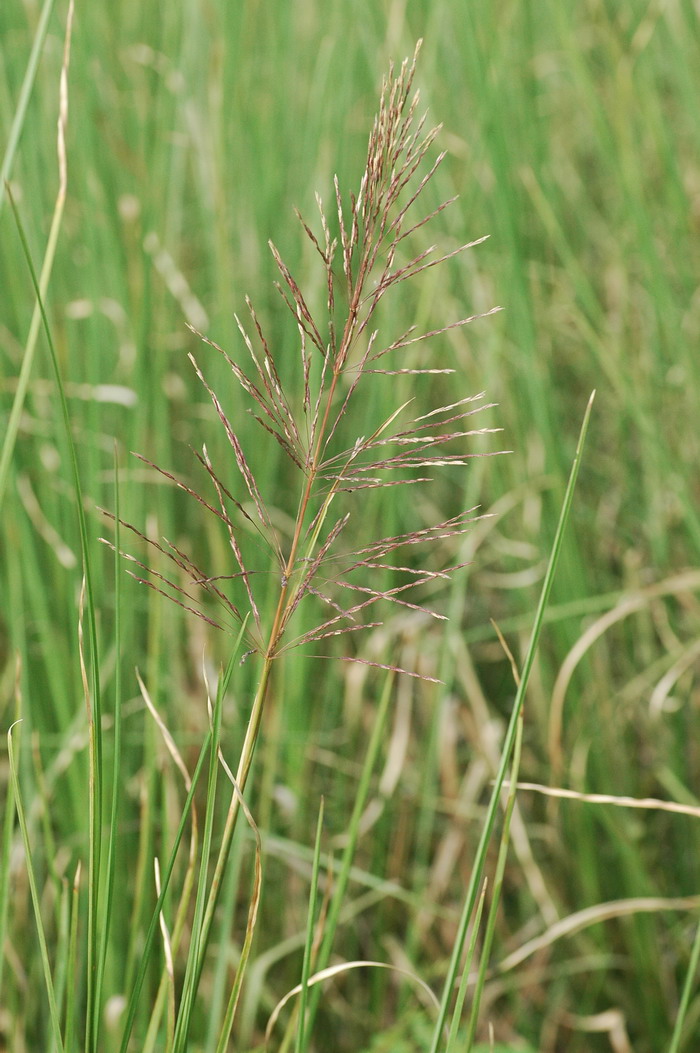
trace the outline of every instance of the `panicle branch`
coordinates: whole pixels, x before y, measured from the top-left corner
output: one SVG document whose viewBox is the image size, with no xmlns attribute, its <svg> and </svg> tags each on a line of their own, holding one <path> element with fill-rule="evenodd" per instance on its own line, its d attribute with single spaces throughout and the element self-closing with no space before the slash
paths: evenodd
<svg viewBox="0 0 700 1053">
<path fill-rule="evenodd" d="M 287 387 L 278 367 L 279 359 L 249 298 L 245 302 L 252 325 L 250 330 L 234 315 L 249 362 L 246 369 L 208 336 L 192 331 L 223 357 L 249 403 L 249 414 L 286 455 L 289 478 L 297 481 L 297 505 L 292 529 L 286 537 L 275 524 L 274 495 L 263 495 L 238 433 L 193 355 L 189 357 L 225 431 L 242 484 L 238 490 L 214 468 L 206 448 L 194 453 L 216 495 L 210 499 L 147 459 L 142 459 L 225 525 L 235 573 L 207 575 L 174 543 L 150 539 L 128 523 L 122 524 L 172 565 L 175 581 L 128 555 L 148 576 L 139 579 L 216 626 L 193 590 L 202 590 L 239 625 L 249 616 L 247 631 L 252 646 L 268 663 L 290 647 L 367 628 L 361 616 L 380 602 L 397 604 L 431 617 L 444 616 L 405 595 L 443 582 L 457 567 L 412 566 L 410 559 L 386 562 L 391 553 L 458 537 L 478 516 L 474 508 L 431 526 L 383 538 L 338 554 L 338 542 L 350 519 L 354 492 L 371 488 L 412 485 L 430 481 L 422 470 L 465 465 L 478 453 L 464 449 L 465 439 L 498 431 L 488 427 L 466 430 L 462 421 L 493 406 L 482 402 L 483 392 L 406 419 L 407 402 L 344 448 L 341 425 L 357 405 L 359 388 L 370 375 L 415 376 L 453 374 L 451 366 L 405 360 L 405 351 L 494 313 L 472 314 L 418 334 L 413 323 L 389 343 L 378 342 L 377 310 L 385 295 L 400 284 L 482 243 L 483 237 L 438 254 L 434 246 L 406 252 L 406 244 L 456 199 L 451 197 L 412 220 L 413 211 L 444 162 L 445 152 L 426 162 L 441 128 L 426 128 L 426 115 L 418 116 L 419 94 L 412 89 L 420 43 L 412 59 L 384 78 L 378 111 L 368 138 L 365 167 L 357 191 L 345 198 L 335 177 L 333 214 L 330 220 L 317 194 L 321 233 L 317 234 L 297 210 L 299 222 L 325 272 L 325 305 L 318 313 L 272 241 L 268 244 L 280 276 L 277 287 L 292 317 L 299 339 L 298 384 Z M 260 559 L 262 547 L 279 576 L 279 594 L 274 618 L 266 627 L 252 563 Z M 308 595 L 334 612 L 305 633 L 291 638 L 288 628 L 300 604 Z M 327 527 L 331 504 L 344 502 L 350 506 Z M 376 573 L 392 584 L 377 588 Z M 350 594 L 357 600 L 347 606 L 340 597 Z M 235 601 L 226 594 L 229 587 L 239 593 Z"/>
</svg>

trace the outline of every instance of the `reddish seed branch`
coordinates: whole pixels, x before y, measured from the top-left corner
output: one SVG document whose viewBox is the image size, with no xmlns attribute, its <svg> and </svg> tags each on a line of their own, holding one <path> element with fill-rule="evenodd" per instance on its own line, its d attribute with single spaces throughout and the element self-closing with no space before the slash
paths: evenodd
<svg viewBox="0 0 700 1053">
<path fill-rule="evenodd" d="M 458 423 L 489 405 L 462 407 L 480 396 L 471 397 L 406 420 L 403 406 L 343 450 L 340 427 L 357 403 L 357 392 L 368 376 L 436 375 L 454 372 L 447 366 L 400 363 L 403 352 L 485 315 L 471 315 L 416 335 L 414 324 L 377 350 L 376 312 L 385 295 L 395 287 L 481 243 L 479 238 L 448 252 L 436 253 L 434 247 L 419 247 L 401 263 L 402 247 L 452 202 L 448 199 L 413 222 L 409 217 L 440 169 L 445 153 L 427 161 L 440 127 L 426 128 L 426 116 L 417 116 L 419 93 L 412 91 L 419 47 L 412 58 L 384 79 L 378 112 L 369 135 L 365 168 L 357 193 L 344 200 L 338 180 L 334 179 L 334 233 L 319 197 L 320 235 L 296 212 L 301 226 L 325 271 L 325 317 L 316 316 L 300 284 L 273 243 L 269 246 L 280 275 L 278 288 L 294 320 L 300 343 L 300 399 L 284 386 L 262 324 L 249 298 L 246 302 L 252 325 L 249 333 L 236 314 L 235 319 L 252 367 L 245 368 L 209 337 L 197 334 L 223 357 L 251 405 L 252 417 L 283 453 L 297 479 L 299 497 L 290 541 L 284 546 L 240 438 L 194 357 L 189 356 L 228 438 L 243 486 L 244 500 L 213 466 L 206 449 L 195 454 L 216 496 L 212 502 L 167 471 L 141 458 L 224 524 L 236 573 L 207 575 L 170 542 L 149 539 L 128 524 L 123 524 L 171 563 L 180 580 L 152 571 L 148 584 L 212 624 L 221 624 L 198 606 L 197 587 L 238 623 L 250 612 L 249 641 L 267 664 L 292 645 L 361 628 L 356 616 L 381 600 L 440 617 L 423 605 L 403 597 L 404 592 L 442 578 L 445 571 L 382 565 L 400 578 L 397 586 L 378 591 L 361 579 L 394 549 L 442 541 L 466 531 L 474 516 L 465 512 L 436 526 L 381 540 L 340 555 L 336 551 L 350 514 L 345 508 L 325 526 L 332 502 L 351 501 L 358 490 L 429 482 L 425 470 L 466 465 L 474 453 L 461 448 L 471 436 L 488 434 L 495 428 L 463 429 Z M 274 614 L 266 630 L 256 593 L 256 570 L 250 563 L 259 557 L 260 542 L 270 552 L 281 580 Z M 301 602 L 309 594 L 336 611 L 295 641 L 284 639 Z M 338 316 L 335 259 L 339 253 L 347 302 L 342 320 Z M 332 597 L 351 590 L 366 598 L 350 608 Z M 336 560 L 344 569 L 334 578 L 322 578 L 323 571 Z M 240 532 L 241 525 L 254 528 L 258 547 L 254 556 L 248 531 Z M 227 581 L 241 592 L 236 603 L 227 595 Z M 312 356 L 321 355 L 314 385 Z"/>
</svg>

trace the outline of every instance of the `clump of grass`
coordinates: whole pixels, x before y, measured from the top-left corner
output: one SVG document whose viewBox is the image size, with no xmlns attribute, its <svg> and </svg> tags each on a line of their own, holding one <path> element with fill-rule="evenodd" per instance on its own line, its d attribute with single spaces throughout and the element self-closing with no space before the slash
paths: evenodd
<svg viewBox="0 0 700 1053">
<path fill-rule="evenodd" d="M 185 1049 L 192 1007 L 210 941 L 212 924 L 277 659 L 293 648 L 351 635 L 378 624 L 384 604 L 399 605 L 439 620 L 445 616 L 427 606 L 421 589 L 447 577 L 459 567 L 436 565 L 429 552 L 434 543 L 464 533 L 479 513 L 472 507 L 430 526 L 341 546 L 350 517 L 362 515 L 363 490 L 427 485 L 435 468 L 464 468 L 477 453 L 468 447 L 470 438 L 497 429 L 472 426 L 472 418 L 487 407 L 482 395 L 457 395 L 451 403 L 416 412 L 412 398 L 381 419 L 366 421 L 364 390 L 379 377 L 414 376 L 417 397 L 422 376 L 455 371 L 415 360 L 416 347 L 484 315 L 462 317 L 425 333 L 412 326 L 388 340 L 382 336 L 378 312 L 386 294 L 484 240 L 471 241 L 447 253 L 412 246 L 425 227 L 450 201 L 422 214 L 418 207 L 445 154 L 427 161 L 440 128 L 426 128 L 426 116 L 418 116 L 419 94 L 412 89 L 418 49 L 412 58 L 385 79 L 358 190 L 345 197 L 336 179 L 332 217 L 319 200 L 320 234 L 298 214 L 302 229 L 321 261 L 325 283 L 325 305 L 316 310 L 272 242 L 270 248 L 280 275 L 278 289 L 298 335 L 298 387 L 283 382 L 278 355 L 248 299 L 249 328 L 236 318 L 250 364 L 244 365 L 204 334 L 197 334 L 228 363 L 232 379 L 243 391 L 266 442 L 278 444 L 287 460 L 289 490 L 295 494 L 296 511 L 288 537 L 276 527 L 271 495 L 263 492 L 224 401 L 193 354 L 189 356 L 226 432 L 240 478 L 235 484 L 212 462 L 206 447 L 194 452 L 211 487 L 207 495 L 144 456 L 140 458 L 196 500 L 226 530 L 233 568 L 202 569 L 182 547 L 168 540 L 148 538 L 138 527 L 112 516 L 166 561 L 165 573 L 134 556 L 126 557 L 139 568 L 134 576 L 217 628 L 232 630 L 246 641 L 246 659 L 259 662 L 257 684 L 233 781 L 233 790 L 212 875 L 203 867 L 179 1013 L 173 1034 L 173 1049 Z M 311 628 L 295 631 L 295 614 L 308 600 L 317 617 Z M 344 659 L 379 666 L 392 674 L 423 675 L 420 670 L 370 662 L 353 652 Z M 269 567 L 279 582 L 269 621 L 261 588 L 269 589 Z M 378 575 L 393 575 L 392 587 L 377 588 Z"/>
</svg>

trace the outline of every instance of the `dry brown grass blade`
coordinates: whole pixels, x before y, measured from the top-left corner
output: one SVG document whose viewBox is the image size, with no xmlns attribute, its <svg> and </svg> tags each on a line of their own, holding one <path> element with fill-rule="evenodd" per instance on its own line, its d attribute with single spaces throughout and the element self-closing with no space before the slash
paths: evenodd
<svg viewBox="0 0 700 1053">
<path fill-rule="evenodd" d="M 559 940 L 594 925 L 617 918 L 629 916 L 640 913 L 659 913 L 665 911 L 685 912 L 698 910 L 700 906 L 700 895 L 685 897 L 672 898 L 652 897 L 640 897 L 601 903 L 574 913 L 558 921 L 539 936 L 528 941 L 501 961 L 496 968 L 496 972 L 501 973 L 514 969 L 532 955 L 550 946 Z"/>
<path fill-rule="evenodd" d="M 549 755 L 555 780 L 563 768 L 562 737 L 564 702 L 571 679 L 579 663 L 594 643 L 614 625 L 631 615 L 647 608 L 658 598 L 695 592 L 700 589 L 700 571 L 688 570 L 626 596 L 613 608 L 590 625 L 570 651 L 562 665 L 553 689 L 550 710 L 548 737 Z"/>
<path fill-rule="evenodd" d="M 409 979 L 417 985 L 434 1008 L 438 1009 L 438 1003 L 433 991 L 421 978 L 411 971 L 385 962 L 366 960 L 357 960 L 337 964 L 321 970 L 310 977 L 307 984 L 310 987 L 349 971 L 361 968 L 378 968 L 392 971 Z M 303 989 L 300 983 L 293 988 L 278 1002 L 269 1018 L 265 1034 L 265 1048 L 267 1048 L 275 1025 L 280 1013 L 287 1003 Z"/>
<path fill-rule="evenodd" d="M 638 798 L 626 796 L 581 792 L 563 788 L 546 786 L 538 783 L 524 782 L 519 781 L 515 787 L 519 790 L 534 792 L 551 798 L 569 800 L 600 805 L 608 805 L 616 807 L 656 811 L 682 815 L 700 819 L 700 807 L 673 801 L 666 801 L 652 797 Z"/>
</svg>

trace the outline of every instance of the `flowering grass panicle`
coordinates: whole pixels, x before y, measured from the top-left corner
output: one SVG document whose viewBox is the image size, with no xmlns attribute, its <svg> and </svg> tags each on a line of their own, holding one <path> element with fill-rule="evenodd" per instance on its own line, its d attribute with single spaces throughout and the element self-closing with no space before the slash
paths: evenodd
<svg viewBox="0 0 700 1053">
<path fill-rule="evenodd" d="M 165 557 L 174 571 L 167 577 L 129 555 L 148 576 L 136 576 L 214 626 L 246 622 L 247 646 L 267 663 L 291 647 L 379 624 L 362 620 L 382 601 L 427 610 L 408 598 L 414 589 L 446 576 L 453 568 L 423 569 L 395 564 L 394 553 L 463 533 L 476 516 L 473 508 L 427 528 L 366 541 L 359 549 L 341 550 L 340 543 L 359 490 L 428 483 L 426 472 L 439 466 L 463 467 L 476 454 L 463 448 L 464 439 L 498 429 L 468 427 L 472 417 L 488 407 L 480 393 L 411 417 L 411 399 L 344 446 L 345 419 L 361 407 L 357 392 L 375 376 L 450 374 L 454 369 L 405 365 L 401 353 L 483 315 L 465 317 L 428 332 L 416 333 L 414 325 L 384 345 L 375 322 L 380 303 L 389 291 L 486 239 L 469 242 L 443 255 L 432 246 L 399 263 L 413 236 L 452 202 L 448 200 L 418 219 L 409 218 L 445 156 L 441 152 L 423 175 L 418 175 L 440 127 L 425 131 L 425 115 L 417 119 L 418 92 L 411 94 L 418 48 L 411 63 L 405 60 L 396 78 L 391 70 L 383 85 L 379 109 L 369 139 L 366 165 L 358 191 L 345 201 L 335 178 L 336 237 L 318 195 L 321 231 L 319 238 L 298 212 L 300 223 L 320 258 L 325 274 L 326 308 L 322 318 L 313 312 L 301 287 L 272 242 L 270 248 L 282 279 L 276 284 L 298 330 L 301 398 L 285 388 L 271 347 L 251 301 L 246 299 L 251 328 L 235 317 L 252 366 L 246 367 L 201 332 L 201 339 L 225 358 L 233 377 L 250 401 L 252 413 L 262 430 L 278 444 L 289 463 L 289 478 L 295 478 L 298 501 L 291 538 L 284 542 L 274 524 L 269 500 L 257 482 L 240 438 L 193 353 L 189 356 L 226 432 L 240 476 L 237 497 L 211 461 L 206 448 L 194 452 L 213 488 L 209 498 L 144 457 L 140 458 L 193 497 L 225 526 L 235 566 L 230 574 L 207 573 L 171 540 L 153 541 L 129 523 L 122 523 Z M 256 585 L 262 572 L 251 564 L 249 539 L 252 534 L 258 560 L 261 540 L 279 577 L 279 597 L 271 624 L 264 624 Z M 300 604 L 308 594 L 320 600 L 328 615 L 297 637 L 289 627 Z M 369 581 L 384 569 L 398 576 L 401 582 L 385 592 L 372 587 Z"/>
<path fill-rule="evenodd" d="M 119 523 L 156 551 L 171 567 L 166 575 L 131 555 L 126 557 L 141 569 L 134 576 L 214 626 L 245 634 L 249 654 L 258 655 L 260 671 L 235 775 L 227 767 L 233 787 L 216 864 L 206 891 L 201 886 L 173 1048 L 185 1049 L 191 1011 L 209 943 L 214 916 L 236 824 L 243 801 L 275 660 L 291 648 L 382 624 L 373 615 L 386 602 L 442 619 L 413 593 L 457 570 L 401 554 L 461 535 L 478 515 L 473 507 L 434 524 L 341 547 L 344 533 L 364 489 L 426 484 L 434 467 L 464 467 L 475 453 L 464 446 L 469 438 L 496 429 L 471 427 L 471 419 L 486 407 L 482 395 L 466 396 L 416 415 L 411 397 L 382 419 L 370 423 L 356 414 L 366 410 L 357 394 L 379 376 L 450 374 L 450 368 L 415 365 L 415 346 L 472 321 L 476 316 L 463 317 L 431 331 L 417 332 L 414 324 L 388 343 L 380 341 L 377 311 L 385 296 L 397 287 L 484 240 L 473 241 L 441 255 L 431 246 L 411 255 L 415 235 L 451 202 L 445 202 L 414 220 L 416 206 L 445 156 L 441 152 L 429 167 L 423 165 L 440 129 L 425 130 L 425 116 L 416 118 L 419 96 L 412 91 L 418 47 L 413 59 L 384 80 L 378 112 L 369 138 L 366 167 L 357 192 L 345 199 L 335 179 L 335 233 L 319 198 L 320 237 L 298 213 L 304 233 L 320 258 L 325 278 L 325 305 L 321 312 L 313 310 L 300 284 L 273 244 L 269 245 L 280 275 L 277 286 L 298 333 L 298 382 L 294 390 L 284 383 L 275 353 L 251 302 L 247 300 L 250 328 L 236 318 L 250 364 L 245 366 L 203 333 L 196 334 L 225 359 L 259 426 L 281 449 L 288 462 L 289 488 L 297 505 L 292 529 L 283 535 L 276 525 L 273 505 L 256 478 L 239 435 L 195 355 L 189 356 L 226 432 L 240 477 L 236 487 L 212 462 L 206 447 L 194 452 L 212 489 L 208 497 L 144 457 L 140 459 L 188 494 L 225 527 L 234 565 L 227 573 L 204 571 L 180 546 L 164 538 L 156 541 L 120 518 Z M 319 615 L 312 627 L 294 634 L 294 615 L 308 596 Z M 270 568 L 280 582 L 273 607 L 258 592 L 261 579 L 268 596 Z M 420 672 L 387 665 L 380 668 L 430 679 Z M 376 578 L 383 575 L 399 584 L 380 590 Z M 353 653 L 346 660 L 377 665 Z M 248 936 L 257 910 L 256 892 Z M 232 1021 L 238 985 L 227 1025 Z M 264 571 L 257 563 L 266 552 Z"/>
</svg>

